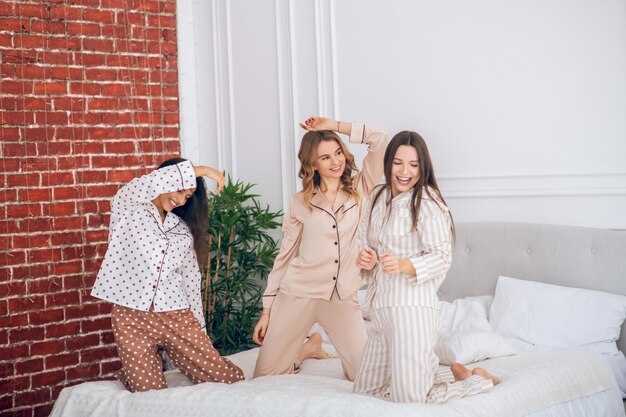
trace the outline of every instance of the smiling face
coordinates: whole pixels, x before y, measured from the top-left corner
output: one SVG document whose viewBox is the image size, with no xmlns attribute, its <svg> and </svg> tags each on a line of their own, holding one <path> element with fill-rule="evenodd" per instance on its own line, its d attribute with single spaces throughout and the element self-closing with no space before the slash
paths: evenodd
<svg viewBox="0 0 626 417">
<path fill-rule="evenodd" d="M 415 147 L 408 145 L 402 145 L 398 147 L 392 161 L 391 174 L 391 180 L 392 194 L 394 197 L 413 188 L 419 179 L 420 173 L 419 160 L 417 151 Z"/>
<path fill-rule="evenodd" d="M 192 188 L 188 189 L 185 189 L 173 192 L 161 194 L 151 202 L 158 208 L 160 212 L 171 212 L 175 208 L 184 205 L 187 201 L 193 194 L 196 188 Z"/>
<path fill-rule="evenodd" d="M 317 147 L 317 158 L 314 164 L 317 171 L 323 181 L 339 179 L 342 175 L 345 169 L 346 159 L 341 147 L 336 140 L 322 140 Z"/>
</svg>

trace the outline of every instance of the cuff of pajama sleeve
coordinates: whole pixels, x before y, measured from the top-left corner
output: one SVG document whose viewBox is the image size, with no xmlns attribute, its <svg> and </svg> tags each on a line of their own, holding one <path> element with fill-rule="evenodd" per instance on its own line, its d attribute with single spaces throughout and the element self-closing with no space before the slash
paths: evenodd
<svg viewBox="0 0 626 417">
<path fill-rule="evenodd" d="M 262 299 L 263 308 L 271 308 L 273 304 L 275 299 L 275 295 L 264 295 Z"/>
<path fill-rule="evenodd" d="M 351 143 L 364 143 L 365 135 L 365 125 L 362 124 L 352 123 L 351 131 L 349 141 Z"/>
<path fill-rule="evenodd" d="M 179 170 L 181 175 L 182 185 L 182 189 L 196 188 L 196 178 L 195 171 L 191 162 L 189 161 L 185 161 L 175 165 Z"/>
<path fill-rule="evenodd" d="M 416 258 L 409 258 L 409 259 L 413 266 L 416 272 L 415 276 L 409 276 L 409 280 L 411 284 L 416 285 L 420 282 L 420 278 L 426 277 L 428 273 L 428 268 L 424 262 L 418 257 Z"/>
</svg>

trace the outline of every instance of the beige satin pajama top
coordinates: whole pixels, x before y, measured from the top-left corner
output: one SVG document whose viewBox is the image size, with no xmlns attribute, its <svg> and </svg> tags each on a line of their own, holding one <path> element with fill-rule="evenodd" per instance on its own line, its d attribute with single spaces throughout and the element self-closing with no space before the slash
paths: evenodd
<svg viewBox="0 0 626 417">
<path fill-rule="evenodd" d="M 329 300 L 335 290 L 341 300 L 354 294 L 362 285 L 361 270 L 355 265 L 359 247 L 357 231 L 363 211 L 361 202 L 366 200 L 373 187 L 379 183 L 383 175 L 383 158 L 387 143 L 386 134 L 374 128 L 353 123 L 350 136 L 350 143 L 362 143 L 368 145 L 368 153 L 364 159 L 362 169 L 357 175 L 353 184 L 360 197 L 356 199 L 350 196 L 344 190 L 339 192 L 332 208 L 318 188 L 315 191 L 310 204 L 306 204 L 302 193 L 296 193 L 283 220 L 283 238 L 279 253 L 275 260 L 263 298 L 263 308 L 270 308 L 279 290 L 293 296 Z"/>
</svg>

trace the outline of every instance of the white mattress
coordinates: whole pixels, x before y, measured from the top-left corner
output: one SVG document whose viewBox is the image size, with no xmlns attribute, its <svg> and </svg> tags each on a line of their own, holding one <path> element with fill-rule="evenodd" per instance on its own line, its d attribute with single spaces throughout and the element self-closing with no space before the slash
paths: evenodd
<svg viewBox="0 0 626 417">
<path fill-rule="evenodd" d="M 305 361 L 300 374 L 264 377 L 229 385 L 206 383 L 193 386 L 179 371 L 168 371 L 166 375 L 170 389 L 131 394 L 117 381 L 106 381 L 85 383 L 64 389 L 55 404 L 51 417 L 98 416 L 148 417 L 195 416 L 349 416 L 455 416 L 489 417 L 498 416 L 566 417 L 573 416 L 622 417 L 624 412 L 621 396 L 605 366 L 592 353 L 575 351 L 555 351 L 551 352 L 523 352 L 517 355 L 484 361 L 479 365 L 502 377 L 502 382 L 491 393 L 455 400 L 443 405 L 395 404 L 371 397 L 352 394 L 352 383 L 343 379 L 339 359 Z M 242 368 L 247 378 L 251 377 L 258 350 L 254 349 L 231 356 L 232 360 Z"/>
</svg>

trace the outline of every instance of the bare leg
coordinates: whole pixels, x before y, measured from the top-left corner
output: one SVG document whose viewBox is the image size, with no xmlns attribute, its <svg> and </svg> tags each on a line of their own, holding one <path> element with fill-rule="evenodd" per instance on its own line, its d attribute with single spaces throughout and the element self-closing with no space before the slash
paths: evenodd
<svg viewBox="0 0 626 417">
<path fill-rule="evenodd" d="M 299 351 L 296 359 L 295 364 L 296 369 L 300 367 L 301 363 L 306 359 L 310 358 L 319 359 L 327 359 L 333 357 L 323 350 L 322 343 L 322 336 L 318 333 L 313 333 L 308 339 L 302 346 Z"/>
<path fill-rule="evenodd" d="M 490 379 L 493 383 L 494 386 L 499 384 L 501 382 L 499 378 L 490 374 L 485 369 L 481 368 L 475 368 L 472 370 L 472 374 L 476 374 L 481 376 L 486 379 Z"/>
</svg>

